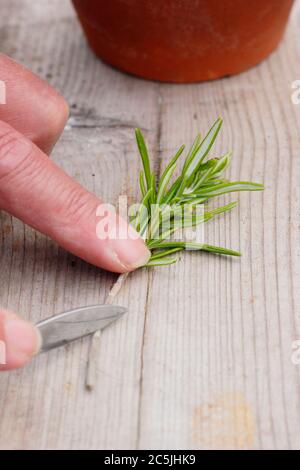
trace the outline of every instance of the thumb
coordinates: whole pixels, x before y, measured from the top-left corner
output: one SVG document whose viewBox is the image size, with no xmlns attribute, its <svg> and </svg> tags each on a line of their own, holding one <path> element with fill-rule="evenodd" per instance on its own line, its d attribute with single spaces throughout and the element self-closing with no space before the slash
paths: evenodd
<svg viewBox="0 0 300 470">
<path fill-rule="evenodd" d="M 5 311 L 0 309 L 0 371 L 1 371 L 19 368 L 27 364 L 34 355 L 39 351 L 41 344 L 41 339 L 38 330 L 31 324 L 13 313 Z"/>
<path fill-rule="evenodd" d="M 99 208 L 102 203 L 96 196 L 87 191 L 59 168 L 32 142 L 5 123 L 0 121 L 0 207 L 41 232 L 48 235 L 68 251 L 97 266 L 108 270 L 121 273 L 133 270 L 147 263 L 150 253 L 143 241 L 133 229 L 127 230 L 127 234 L 124 238 L 124 230 L 122 230 L 122 238 L 115 235 L 126 223 L 117 217 L 111 217 L 109 233 L 105 238 L 97 236 L 98 214 L 102 212 Z M 116 230 L 111 224 L 116 224 Z"/>
</svg>

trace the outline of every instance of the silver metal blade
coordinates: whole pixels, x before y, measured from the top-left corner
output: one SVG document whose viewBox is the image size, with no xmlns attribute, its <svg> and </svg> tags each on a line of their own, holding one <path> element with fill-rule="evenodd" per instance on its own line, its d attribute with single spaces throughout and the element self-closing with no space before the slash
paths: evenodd
<svg viewBox="0 0 300 470">
<path fill-rule="evenodd" d="M 103 329 L 126 313 L 127 309 L 119 306 L 109 305 L 99 305 L 97 306 L 93 306 L 80 308 L 63 313 L 47 319 L 41 322 L 36 325 L 40 332 L 42 337 L 42 347 L 40 352 L 45 352 L 60 347 L 83 337 L 90 335 L 99 330 Z"/>
</svg>

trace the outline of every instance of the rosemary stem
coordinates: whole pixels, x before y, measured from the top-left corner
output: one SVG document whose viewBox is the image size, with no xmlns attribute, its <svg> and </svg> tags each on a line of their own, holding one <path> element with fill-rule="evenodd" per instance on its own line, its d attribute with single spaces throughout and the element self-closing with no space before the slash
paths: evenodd
<svg viewBox="0 0 300 470">
<path fill-rule="evenodd" d="M 222 119 L 218 118 L 204 138 L 198 135 L 186 157 L 179 175 L 176 180 L 174 174 L 178 160 L 184 149 L 183 145 L 169 162 L 157 182 L 155 174 L 152 170 L 146 143 L 140 130 L 136 128 L 136 138 L 143 166 L 139 179 L 142 196 L 140 207 L 132 223 L 143 239 L 150 250 L 152 255 L 146 266 L 167 266 L 177 262 L 178 257 L 169 257 L 169 255 L 185 250 L 204 251 L 220 255 L 240 256 L 240 253 L 230 249 L 192 242 L 172 240 L 172 236 L 179 230 L 184 230 L 206 222 L 218 215 L 230 211 L 235 207 L 237 203 L 232 203 L 209 210 L 207 206 L 203 214 L 194 211 L 200 205 L 225 194 L 243 191 L 263 191 L 263 185 L 244 181 L 235 181 L 231 182 L 224 178 L 223 173 L 230 164 L 231 152 L 226 153 L 222 158 L 209 158 L 209 153 L 220 131 L 222 124 Z M 101 331 L 94 333 L 91 341 L 87 365 L 85 385 L 88 390 L 93 390 L 96 384 L 97 368 L 101 345 Z M 106 305 L 112 304 L 129 274 L 121 274 L 106 298 Z M 144 208 L 148 209 L 145 214 Z M 155 203 L 156 207 L 152 210 Z"/>
<path fill-rule="evenodd" d="M 86 371 L 86 375 L 85 386 L 88 391 L 93 391 L 95 387 L 97 376 L 97 365 L 99 360 L 101 344 L 101 331 L 98 331 L 92 335 L 87 363 Z M 125 273 L 120 275 L 109 292 L 105 302 L 106 305 L 112 305 L 116 296 L 117 296 L 126 280 L 129 274 L 130 273 Z"/>
</svg>

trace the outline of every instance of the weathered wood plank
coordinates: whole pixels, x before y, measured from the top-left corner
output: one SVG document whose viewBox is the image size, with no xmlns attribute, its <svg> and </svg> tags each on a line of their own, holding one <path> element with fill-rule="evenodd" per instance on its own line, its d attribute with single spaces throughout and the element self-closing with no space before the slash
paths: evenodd
<svg viewBox="0 0 300 470">
<path fill-rule="evenodd" d="M 110 202 L 116 202 L 120 192 L 135 198 L 137 194 L 138 155 L 135 148 L 133 128 L 138 125 L 144 129 L 152 147 L 156 147 L 157 86 L 121 74 L 97 61 L 84 43 L 81 31 L 77 26 L 69 2 L 56 1 L 56 7 L 45 2 L 14 2 L 10 6 L 3 21 L 6 25 L 0 32 L 6 38 L 2 45 L 2 52 L 10 54 L 50 81 L 64 93 L 71 105 L 71 118 L 65 133 L 52 158 L 89 189 Z M 114 447 L 135 448 L 136 442 L 140 386 L 140 364 L 148 273 L 133 275 L 134 282 L 126 287 L 117 301 L 129 307 L 130 314 L 114 327 L 103 334 L 97 389 L 97 393 L 89 394 L 84 390 L 84 382 L 88 343 L 85 339 L 70 348 L 39 357 L 27 370 L 0 376 L 0 389 L 2 416 L 0 426 L 1 448 L 89 448 Z M 64 252 L 48 240 L 5 214 L 1 214 L 1 305 L 17 311 L 34 321 L 75 306 L 102 302 L 115 277 L 89 266 Z M 47 28 L 47 37 L 43 37 L 43 28 Z M 27 15 L 30 19 L 29 23 L 23 20 Z"/>
<path fill-rule="evenodd" d="M 207 226 L 207 241 L 224 243 L 228 246 L 241 249 L 244 255 L 241 261 L 188 254 L 176 268 L 154 272 L 146 324 L 143 364 L 140 447 L 169 448 L 300 448 L 299 399 L 299 369 L 291 362 L 292 342 L 300 336 L 299 307 L 299 268 L 295 260 L 299 253 L 299 200 L 299 139 L 300 109 L 291 103 L 291 84 L 297 77 L 295 65 L 300 59 L 293 36 L 299 17 L 295 11 L 294 19 L 281 50 L 261 66 L 241 76 L 212 83 L 183 87 L 161 86 L 162 106 L 162 149 L 167 150 L 192 139 L 198 127 L 205 130 L 217 115 L 223 114 L 225 122 L 223 138 L 216 147 L 224 152 L 233 147 L 234 155 L 231 174 L 234 178 L 264 181 L 266 188 L 264 195 L 241 195 L 237 213 L 216 220 Z"/>
</svg>

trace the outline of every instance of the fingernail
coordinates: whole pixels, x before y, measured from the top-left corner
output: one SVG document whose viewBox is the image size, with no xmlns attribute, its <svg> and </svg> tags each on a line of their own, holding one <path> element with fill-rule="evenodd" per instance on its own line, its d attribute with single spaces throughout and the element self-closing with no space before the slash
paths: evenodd
<svg viewBox="0 0 300 470">
<path fill-rule="evenodd" d="M 31 358 L 39 352 L 42 342 L 40 333 L 34 325 L 12 314 L 6 317 L 4 321 L 4 328 L 5 338 L 11 362 L 20 364 L 28 362 Z"/>
<path fill-rule="evenodd" d="M 128 270 L 133 270 L 143 266 L 147 263 L 151 255 L 150 252 L 146 246 L 144 241 L 133 227 L 127 224 L 123 219 L 119 218 L 118 225 L 118 232 L 119 237 L 112 236 L 113 233 L 115 236 L 115 231 L 112 231 L 109 237 L 109 241 L 110 247 L 113 251 L 114 255 L 123 267 L 124 267 Z"/>
</svg>

